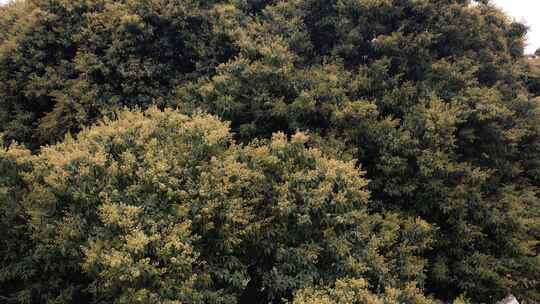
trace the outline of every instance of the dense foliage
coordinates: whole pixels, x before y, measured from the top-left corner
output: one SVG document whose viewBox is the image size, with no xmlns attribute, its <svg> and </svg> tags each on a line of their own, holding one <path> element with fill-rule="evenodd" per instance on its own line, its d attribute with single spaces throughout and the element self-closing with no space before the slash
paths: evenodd
<svg viewBox="0 0 540 304">
<path fill-rule="evenodd" d="M 528 60 L 527 71 L 526 75 L 525 76 L 525 82 L 527 85 L 529 90 L 532 94 L 537 96 L 537 98 L 540 98 L 540 57 L 537 58 Z"/>
<path fill-rule="evenodd" d="M 540 301 L 540 64 L 522 55 L 526 26 L 513 22 L 486 0 L 297 0 L 283 1 L 261 0 L 22 0 L 0 7 L 0 130 L 9 149 L 2 151 L 0 185 L 2 241 L 0 282 L 8 282 L 7 295 L 43 301 L 134 302 L 176 300 L 189 303 L 282 300 L 298 303 L 429 303 L 425 295 L 448 301 L 464 294 L 475 302 L 493 302 L 511 292 L 523 300 Z M 112 118 L 123 108 L 171 107 L 178 111 L 122 112 L 118 121 L 107 121 L 94 128 L 84 129 L 106 117 Z M 231 123 L 232 134 L 215 118 L 200 115 L 203 110 Z M 343 209 L 329 207 L 343 199 Z M 309 132 L 309 142 L 298 132 Z"/>
<path fill-rule="evenodd" d="M 209 74 L 217 64 L 231 58 L 234 48 L 221 25 L 219 8 L 203 1 L 112 1 L 76 0 L 72 1 L 18 1 L 3 9 L 2 19 L 6 26 L 1 29 L 2 44 L 0 50 L 0 94 L 2 101 L 0 120 L 7 137 L 26 142 L 35 146 L 62 138 L 67 131 L 76 132 L 82 125 L 95 121 L 101 116 L 123 106 L 161 104 L 168 99 L 174 86 L 187 80 Z"/>
<path fill-rule="evenodd" d="M 29 242 L 17 239 L 18 229 L 5 229 L 12 233 L 2 240 L 8 247 L 6 259 L 21 260 L 9 252 L 31 257 L 18 263 L 20 269 L 35 269 L 33 273 L 23 275 L 23 293 L 12 295 L 39 303 L 95 303 L 228 303 L 278 300 L 291 297 L 295 291 L 318 284 L 333 284 L 338 280 L 361 280 L 366 296 L 376 299 L 379 292 L 386 292 L 385 297 L 408 297 L 411 303 L 430 303 L 414 285 L 422 280 L 423 260 L 416 255 L 429 244 L 429 225 L 421 220 L 401 220 L 397 214 L 369 215 L 367 181 L 353 162 L 343 162 L 329 158 L 317 149 L 306 148 L 307 135 L 297 132 L 289 142 L 283 133 L 276 133 L 271 139 L 240 147 L 234 143 L 226 125 L 212 116 L 188 117 L 174 112 L 152 109 L 146 112 L 122 112 L 117 120 L 82 131 L 76 140 L 68 138 L 61 144 L 44 148 L 38 155 L 32 156 L 17 146 L 1 151 L 0 160 L 5 171 L 32 172 L 22 176 L 14 172 L 4 177 L 3 185 L 18 190 L 17 185 L 26 185 L 25 190 L 3 194 L 10 199 L 2 210 L 6 213 L 2 222 L 8 224 L 16 222 L 9 212 L 12 208 L 18 215 L 25 214 L 34 248 L 9 248 L 16 244 L 23 246 Z M 407 286 L 402 296 L 398 288 Z"/>
</svg>

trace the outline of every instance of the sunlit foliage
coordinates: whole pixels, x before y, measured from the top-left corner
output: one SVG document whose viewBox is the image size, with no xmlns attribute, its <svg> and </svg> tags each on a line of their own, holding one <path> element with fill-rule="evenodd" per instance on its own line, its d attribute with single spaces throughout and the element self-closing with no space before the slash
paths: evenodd
<svg viewBox="0 0 540 304">
<path fill-rule="evenodd" d="M 14 229 L 2 240 L 7 244 L 25 246 L 30 248 L 8 248 L 6 258 L 9 277 L 3 283 L 14 284 L 12 296 L 42 303 L 93 303 L 97 301 L 120 303 L 251 303 L 256 300 L 279 301 L 312 284 L 330 284 L 344 277 L 366 280 L 363 286 L 373 292 L 422 282 L 424 261 L 418 254 L 428 246 L 430 226 L 422 220 L 403 220 L 395 213 L 369 215 L 367 181 L 355 163 L 334 160 L 315 148 L 306 147 L 309 137 L 297 132 L 289 141 L 283 133 L 275 133 L 270 141 L 261 141 L 245 146 L 235 145 L 227 126 L 214 117 L 197 115 L 191 118 L 169 110 L 162 112 L 154 108 L 145 112 L 120 112 L 117 119 L 82 131 L 76 140 L 68 137 L 63 143 L 43 148 L 39 154 L 33 157 L 16 145 L 2 152 L 0 160 L 6 172 L 15 172 L 3 178 L 2 224 L 28 223 L 32 243 L 18 237 L 19 230 Z M 15 166 L 31 167 L 31 173 L 24 174 Z M 15 274 L 22 274 L 23 284 L 17 285 Z M 17 220 L 12 214 L 24 217 Z"/>
<path fill-rule="evenodd" d="M 38 301 L 137 301 L 129 296 L 140 293 L 143 302 L 166 299 L 188 302 L 269 300 L 301 302 L 362 300 L 380 303 L 399 301 L 422 303 L 428 298 L 493 303 L 512 292 L 521 300 L 540 301 L 540 193 L 540 75 L 538 61 L 522 56 L 526 26 L 512 21 L 488 1 L 448 0 L 218 0 L 19 0 L 0 8 L 0 130 L 4 137 L 0 179 L 3 237 L 1 280 L 9 283 L 8 292 L 23 297 L 42 296 Z M 346 201 L 345 213 L 360 217 L 349 221 L 362 228 L 353 243 L 347 234 L 325 235 L 324 216 L 293 207 L 305 199 L 322 200 L 332 193 L 324 179 L 334 179 L 334 170 L 343 170 L 339 186 L 357 193 L 359 201 Z M 162 252 L 174 230 L 187 255 L 171 269 L 180 275 L 169 275 L 166 265 L 177 253 Z M 298 193 L 278 204 L 283 210 L 250 207 L 280 195 L 285 182 Z M 358 259 L 357 270 L 323 265 L 322 256 L 340 264 L 346 254 Z M 161 210 L 158 203 L 182 200 L 190 211 Z M 211 213 L 229 227 L 219 233 L 205 226 Z M 295 234 L 283 223 L 285 216 L 313 226 L 294 226 Z M 118 121 L 115 114 L 123 107 L 154 110 L 145 113 L 123 111 Z M 108 212 L 135 224 L 108 223 Z M 184 173 L 194 184 L 167 184 L 161 178 L 183 182 Z M 328 254 L 330 238 L 345 247 Z M 304 228 L 313 233 L 305 244 L 298 239 Z M 231 133 L 223 124 L 203 111 L 230 122 Z M 176 121 L 163 129 L 148 117 L 163 122 Z M 158 131 L 137 134 L 136 125 Z M 118 148 L 112 138 L 128 133 Z M 168 197 L 170 191 L 187 191 L 180 197 Z M 249 256 L 245 242 L 261 255 Z M 191 196 L 202 191 L 211 191 L 215 196 Z M 217 238 L 204 244 L 205 232 Z M 207 203 L 207 211 L 189 209 Z M 276 153 L 275 144 L 290 152 Z M 324 177 L 311 181 L 316 171 Z M 87 127 L 108 118 L 96 128 Z M 211 132 L 199 135 L 197 127 Z M 193 131 L 186 126 L 200 123 Z M 217 208 L 216 202 L 231 204 Z"/>
</svg>

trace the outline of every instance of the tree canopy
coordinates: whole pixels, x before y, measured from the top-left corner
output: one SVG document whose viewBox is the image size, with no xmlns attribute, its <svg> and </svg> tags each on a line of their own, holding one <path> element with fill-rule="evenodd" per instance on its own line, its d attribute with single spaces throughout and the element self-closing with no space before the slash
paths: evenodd
<svg viewBox="0 0 540 304">
<path fill-rule="evenodd" d="M 493 302 L 511 293 L 526 301 L 540 301 L 540 64 L 523 56 L 526 26 L 511 20 L 488 1 L 450 0 L 254 0 L 22 0 L 0 7 L 0 130 L 4 138 L 1 184 L 2 226 L 7 228 L 0 281 L 9 282 L 11 294 L 44 296 L 43 301 L 76 301 L 78 295 L 91 302 L 181 301 L 189 303 L 250 303 L 248 299 L 310 303 L 423 303 L 431 299 L 452 300 L 462 295 L 476 302 Z M 220 120 L 230 122 L 230 132 Z M 339 200 L 343 208 L 331 209 Z"/>
<path fill-rule="evenodd" d="M 336 160 L 328 157 L 318 149 L 306 147 L 308 136 L 298 132 L 288 141 L 284 133 L 275 133 L 271 139 L 240 146 L 233 142 L 226 124 L 211 116 L 188 117 L 169 110 L 162 112 L 154 108 L 144 112 L 120 112 L 117 119 L 82 131 L 76 140 L 67 137 L 63 143 L 47 147 L 34 157 L 17 146 L 1 151 L 0 163 L 9 175 L 4 176 L 2 186 L 20 190 L 4 193 L 11 205 L 3 205 L 3 224 L 16 222 L 8 212 L 14 205 L 19 215 L 23 215 L 31 228 L 30 237 L 33 241 L 28 259 L 7 255 L 8 260 L 20 260 L 19 265 L 10 273 L 15 281 L 18 274 L 25 279 L 19 295 L 30 301 L 63 303 L 104 301 L 118 303 L 227 303 L 280 300 L 291 297 L 294 292 L 319 284 L 333 284 L 338 280 L 364 280 L 361 286 L 367 296 L 376 299 L 379 292 L 407 286 L 406 295 L 415 303 L 429 303 L 414 286 L 423 280 L 423 260 L 418 254 L 428 246 L 430 226 L 424 220 L 404 220 L 397 214 L 369 215 L 367 181 L 355 163 Z M 10 235 L 4 236 L 4 244 L 11 247 L 16 244 L 26 245 L 25 241 L 18 240 L 17 230 L 9 229 Z M 18 254 L 28 257 L 28 252 L 20 250 Z M 6 253 L 13 253 L 16 248 L 9 248 Z M 26 274 L 27 268 L 35 270 Z"/>
</svg>

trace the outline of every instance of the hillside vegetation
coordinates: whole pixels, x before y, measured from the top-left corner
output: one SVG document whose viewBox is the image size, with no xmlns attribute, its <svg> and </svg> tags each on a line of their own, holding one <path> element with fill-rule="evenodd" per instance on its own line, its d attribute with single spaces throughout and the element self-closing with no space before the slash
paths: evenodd
<svg viewBox="0 0 540 304">
<path fill-rule="evenodd" d="M 0 303 L 307 303 L 311 304 L 398 303 L 494 303 L 511 293 L 527 304 L 540 299 L 540 63 L 522 54 L 527 27 L 510 19 L 486 0 L 17 0 L 0 8 Z"/>
</svg>

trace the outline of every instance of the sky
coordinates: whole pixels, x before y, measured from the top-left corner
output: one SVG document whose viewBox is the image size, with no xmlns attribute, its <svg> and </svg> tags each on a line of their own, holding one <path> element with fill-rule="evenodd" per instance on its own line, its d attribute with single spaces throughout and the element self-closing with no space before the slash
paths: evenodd
<svg viewBox="0 0 540 304">
<path fill-rule="evenodd" d="M 529 27 L 528 42 L 526 50 L 526 53 L 533 53 L 536 49 L 540 48 L 540 0 L 494 0 L 493 2 L 500 8 L 517 21 L 524 23 Z"/>
<path fill-rule="evenodd" d="M 496 5 L 502 9 L 513 18 L 518 21 L 524 23 L 530 27 L 528 37 L 528 41 L 526 51 L 526 53 L 533 53 L 536 49 L 540 48 L 540 0 L 492 0 Z M 9 0 L 0 0 L 0 3 L 5 3 Z"/>
</svg>

